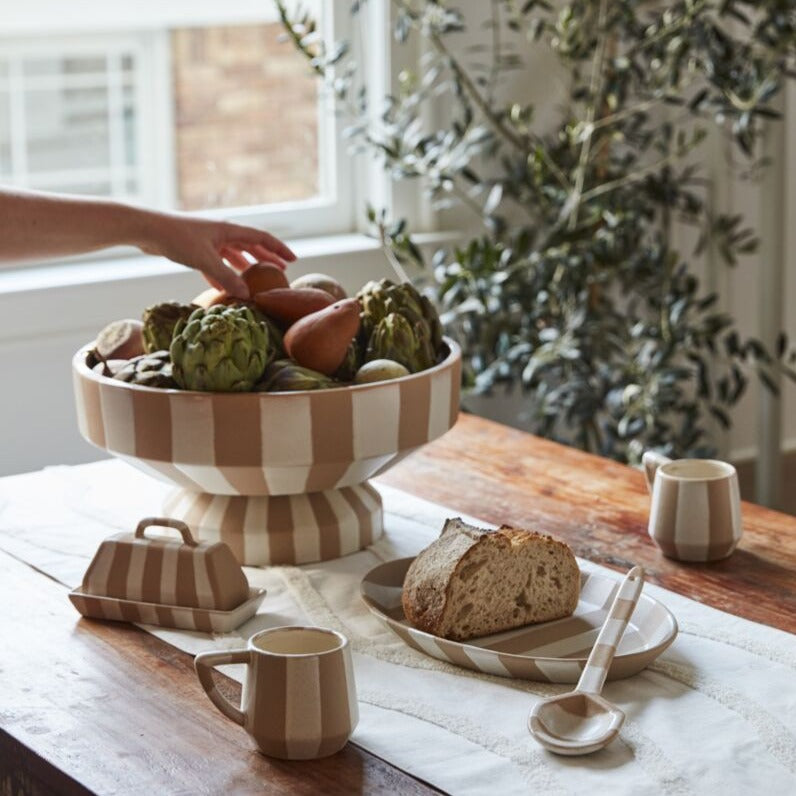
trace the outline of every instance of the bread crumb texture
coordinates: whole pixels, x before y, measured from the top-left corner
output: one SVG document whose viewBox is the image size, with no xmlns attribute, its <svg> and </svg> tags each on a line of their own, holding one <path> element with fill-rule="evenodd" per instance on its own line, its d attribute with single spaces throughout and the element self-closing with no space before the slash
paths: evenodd
<svg viewBox="0 0 796 796">
<path fill-rule="evenodd" d="M 479 529 L 456 518 L 447 521 L 439 538 L 419 554 L 408 570 L 403 589 L 403 607 L 407 619 L 419 629 L 452 640 L 464 640 L 499 632 L 534 623 L 549 621 L 571 615 L 577 606 L 580 586 L 580 572 L 571 549 L 565 544 L 549 536 L 530 531 L 504 526 L 495 531 Z"/>
</svg>

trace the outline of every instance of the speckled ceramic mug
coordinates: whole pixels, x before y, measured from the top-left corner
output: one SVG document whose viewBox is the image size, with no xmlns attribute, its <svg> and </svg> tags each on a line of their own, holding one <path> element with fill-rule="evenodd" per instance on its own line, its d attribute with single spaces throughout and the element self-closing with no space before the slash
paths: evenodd
<svg viewBox="0 0 796 796">
<path fill-rule="evenodd" d="M 732 553 L 740 540 L 742 532 L 740 498 L 737 472 L 731 464 L 719 460 L 686 459 L 674 460 L 650 451 L 643 454 L 643 464 L 648 487 L 652 495 L 648 530 L 651 537 L 668 557 L 684 561 L 703 562 L 724 559 Z"/>
<path fill-rule="evenodd" d="M 261 752 L 272 757 L 295 760 L 321 758 L 337 752 L 345 745 L 358 721 L 358 711 L 350 649 L 346 637 L 333 630 L 313 627 L 285 626 L 265 630 L 249 638 L 246 649 L 202 653 L 196 656 L 195 667 L 201 683 L 211 700 L 223 714 L 242 726 L 252 736 Z M 217 690 L 212 677 L 213 667 L 244 662 L 248 666 L 239 707 L 233 705 Z"/>
</svg>

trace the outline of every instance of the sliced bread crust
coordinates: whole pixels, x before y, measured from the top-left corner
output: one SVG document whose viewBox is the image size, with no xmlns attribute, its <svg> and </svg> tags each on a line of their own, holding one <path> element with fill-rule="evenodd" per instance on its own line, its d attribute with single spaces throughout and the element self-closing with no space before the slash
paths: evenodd
<svg viewBox="0 0 796 796">
<path fill-rule="evenodd" d="M 573 554 L 567 545 L 548 536 L 525 530 L 503 526 L 495 531 L 479 529 L 456 518 L 447 520 L 439 538 L 419 554 L 408 570 L 403 587 L 402 601 L 406 618 L 418 628 L 442 637 L 459 640 L 500 632 L 534 622 L 542 622 L 571 615 L 579 601 L 580 573 Z"/>
</svg>

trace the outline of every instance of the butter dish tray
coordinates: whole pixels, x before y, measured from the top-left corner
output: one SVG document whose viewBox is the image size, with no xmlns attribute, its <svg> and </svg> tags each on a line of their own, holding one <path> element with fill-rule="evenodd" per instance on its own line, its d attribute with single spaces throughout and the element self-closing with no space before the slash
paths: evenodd
<svg viewBox="0 0 796 796">
<path fill-rule="evenodd" d="M 152 603 L 108 597 L 86 593 L 80 587 L 69 593 L 69 598 L 79 613 L 85 617 L 153 625 L 205 632 L 223 633 L 230 632 L 255 615 L 267 591 L 261 588 L 251 588 L 247 599 L 232 610 L 218 610 Z"/>
<path fill-rule="evenodd" d="M 440 660 L 483 673 L 542 682 L 577 683 L 600 628 L 610 608 L 620 582 L 598 572 L 581 570 L 581 589 L 579 602 L 573 615 L 562 619 L 520 627 L 504 632 L 460 642 L 445 639 L 415 628 L 405 617 L 401 601 L 404 578 L 413 558 L 403 558 L 380 564 L 366 575 L 361 584 L 361 595 L 368 608 L 408 646 Z M 642 593 L 608 672 L 607 680 L 621 679 L 638 673 L 659 656 L 675 639 L 678 631 L 676 619 L 664 605 L 647 594 Z"/>
</svg>

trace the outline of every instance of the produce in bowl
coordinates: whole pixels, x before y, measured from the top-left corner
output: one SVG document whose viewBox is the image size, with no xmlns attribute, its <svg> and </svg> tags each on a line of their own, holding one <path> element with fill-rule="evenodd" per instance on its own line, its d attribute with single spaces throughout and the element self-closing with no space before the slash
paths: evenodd
<svg viewBox="0 0 796 796">
<path fill-rule="evenodd" d="M 241 562 L 250 565 L 306 563 L 345 555 L 369 545 L 382 534 L 381 497 L 367 481 L 452 427 L 458 414 L 461 356 L 456 344 L 440 335 L 437 321 L 414 288 L 385 281 L 367 284 L 354 298 L 343 298 L 291 321 L 292 310 L 268 315 L 254 302 L 239 302 L 214 291 L 206 300 L 150 307 L 145 318 L 159 326 L 147 345 L 161 345 L 163 329 L 174 323 L 168 347 L 123 359 L 114 348 L 112 359 L 90 345 L 74 356 L 75 393 L 80 431 L 91 443 L 178 487 L 166 500 L 165 514 L 187 521 L 202 538 L 227 541 Z M 292 291 L 317 288 L 271 287 L 294 300 Z M 389 346 L 395 357 L 387 364 L 379 354 Z"/>
</svg>

